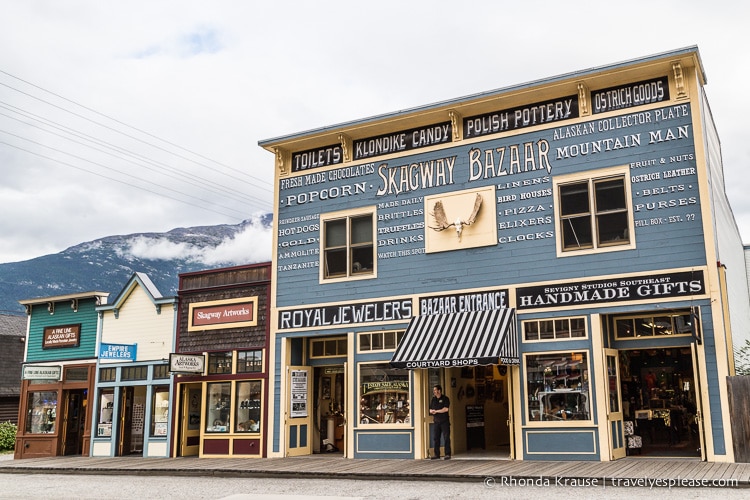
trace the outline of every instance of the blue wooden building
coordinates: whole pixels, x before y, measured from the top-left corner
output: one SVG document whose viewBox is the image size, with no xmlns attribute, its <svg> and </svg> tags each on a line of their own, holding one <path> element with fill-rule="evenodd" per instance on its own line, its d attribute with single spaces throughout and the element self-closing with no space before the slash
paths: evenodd
<svg viewBox="0 0 750 500">
<path fill-rule="evenodd" d="M 263 141 L 259 144 L 274 154 L 275 193 L 271 341 L 269 356 L 275 388 L 270 404 L 269 457 L 338 452 L 349 458 L 428 458 L 433 452 L 428 407 L 433 385 L 441 384 L 450 400 L 453 456 L 483 454 L 497 458 L 606 461 L 633 453 L 734 461 L 725 378 L 734 373 L 733 344 L 745 343 L 750 316 L 742 243 L 725 193 L 720 144 L 704 90 L 706 78 L 697 47 L 692 47 Z"/>
</svg>

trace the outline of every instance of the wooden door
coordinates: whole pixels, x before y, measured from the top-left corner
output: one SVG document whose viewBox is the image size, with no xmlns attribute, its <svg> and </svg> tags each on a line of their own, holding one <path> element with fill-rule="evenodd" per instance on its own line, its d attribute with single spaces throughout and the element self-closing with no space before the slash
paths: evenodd
<svg viewBox="0 0 750 500">
<path fill-rule="evenodd" d="M 618 351 L 613 349 L 604 349 L 606 377 L 607 417 L 607 422 L 610 439 L 610 459 L 615 460 L 625 457 L 627 449 L 626 439 L 624 435 L 623 413 L 622 409 L 620 376 Z"/>
<path fill-rule="evenodd" d="M 312 395 L 312 368 L 303 366 L 289 366 L 287 370 L 287 403 L 285 424 L 286 430 L 286 456 L 308 455 L 312 453 L 313 428 Z"/>
<path fill-rule="evenodd" d="M 200 439 L 202 407 L 202 388 L 201 384 L 182 384 L 180 393 L 181 401 L 180 400 L 179 433 L 180 438 L 178 456 L 198 456 L 200 449 Z"/>
</svg>

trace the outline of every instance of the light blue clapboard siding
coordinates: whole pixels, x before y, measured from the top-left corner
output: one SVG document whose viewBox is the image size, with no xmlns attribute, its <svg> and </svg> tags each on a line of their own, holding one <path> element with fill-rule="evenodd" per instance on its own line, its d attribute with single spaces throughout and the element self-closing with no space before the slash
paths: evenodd
<svg viewBox="0 0 750 500">
<path fill-rule="evenodd" d="M 636 249 L 558 258 L 555 251 L 555 237 L 470 249 L 377 260 L 378 279 L 320 284 L 318 267 L 291 271 L 277 270 L 277 303 L 279 307 L 446 291 L 469 288 L 512 285 L 537 281 L 558 280 L 702 265 L 706 264 L 696 175 L 631 184 L 635 219 L 693 215 L 695 219 L 677 223 L 634 227 Z M 676 168 L 696 168 L 692 125 L 689 116 L 667 123 L 653 123 L 625 129 L 626 134 L 641 134 L 641 146 L 571 158 L 556 158 L 556 147 L 620 136 L 622 132 L 609 132 L 565 139 L 552 139 L 556 129 L 551 129 L 375 162 L 375 167 L 385 162 L 391 167 L 455 155 L 454 184 L 395 195 L 375 196 L 383 182 L 377 174 L 368 175 L 280 190 L 279 220 L 377 205 L 383 203 L 483 187 L 513 181 L 540 179 L 540 171 L 469 182 L 469 149 L 476 148 L 483 150 L 545 139 L 550 143 L 549 157 L 552 169 L 548 182 L 534 186 L 534 189 L 552 189 L 552 177 L 628 164 L 634 161 L 664 158 L 665 163 L 656 167 L 629 170 L 630 176 Z M 366 193 L 285 207 L 286 196 L 362 182 L 368 187 Z M 528 217 L 545 216 L 554 219 L 552 196 L 533 200 L 502 203 L 493 208 L 498 211 L 515 207 L 542 205 L 543 211 L 532 213 Z M 648 145 L 649 131 L 667 127 L 675 131 L 678 126 L 688 126 L 690 138 Z M 667 195 L 643 196 L 640 189 L 662 186 L 668 189 L 679 184 L 684 190 Z M 418 222 L 432 223 L 429 214 L 390 221 L 379 221 L 376 227 Z M 537 231 L 554 231 L 554 224 L 544 224 L 535 228 L 520 230 L 499 229 L 497 234 L 501 237 Z M 280 246 L 294 240 L 320 237 L 320 231 L 278 237 Z M 377 251 L 424 248 L 424 241 L 381 247 Z M 648 204 L 683 199 L 684 206 L 647 210 Z M 321 260 L 319 256 L 278 259 L 279 266 L 297 262 Z M 385 235 L 378 238 L 414 235 L 425 237 L 426 229 Z M 531 187 L 496 190 L 497 195 L 527 192 Z M 321 243 L 317 242 L 279 251 L 318 249 Z M 401 206 L 399 210 L 424 210 L 424 202 Z M 692 155 L 692 160 L 670 163 L 670 158 Z M 377 209 L 377 215 L 391 213 L 395 209 Z M 320 222 L 320 220 L 300 222 L 299 226 Z M 493 209 L 488 203 L 482 210 Z M 291 223 L 280 228 L 294 228 Z"/>
</svg>

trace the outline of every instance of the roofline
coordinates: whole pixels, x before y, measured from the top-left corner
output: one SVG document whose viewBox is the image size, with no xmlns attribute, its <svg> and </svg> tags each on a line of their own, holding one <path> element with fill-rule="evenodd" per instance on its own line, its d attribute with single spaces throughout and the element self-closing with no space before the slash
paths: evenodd
<svg viewBox="0 0 750 500">
<path fill-rule="evenodd" d="M 19 300 L 18 302 L 22 305 L 31 305 L 44 304 L 50 302 L 55 302 L 76 299 L 96 298 L 101 297 L 107 298 L 110 295 L 109 292 L 95 291 L 88 292 L 85 292 L 70 294 L 55 296 L 43 297 L 31 299 Z"/>
<path fill-rule="evenodd" d="M 705 73 L 697 45 L 686 47 L 620 62 L 567 73 L 552 77 L 532 81 L 470 95 L 406 109 L 399 111 L 372 116 L 367 118 L 350 121 L 291 134 L 258 141 L 259 146 L 268 149 L 274 145 L 301 139 L 310 136 L 318 135 L 365 124 L 403 117 L 412 114 L 434 110 L 448 106 L 454 106 L 476 100 L 495 97 L 508 92 L 517 91 L 574 78 L 579 78 L 617 69 L 628 66 L 664 59 L 669 59 L 691 55 L 695 56 L 703 83 L 707 82 Z"/>
</svg>

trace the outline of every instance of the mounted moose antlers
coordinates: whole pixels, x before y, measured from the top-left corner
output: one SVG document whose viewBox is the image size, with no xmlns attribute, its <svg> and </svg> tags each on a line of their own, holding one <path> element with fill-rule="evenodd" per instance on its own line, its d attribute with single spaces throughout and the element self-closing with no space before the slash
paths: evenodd
<svg viewBox="0 0 750 500">
<path fill-rule="evenodd" d="M 437 226 L 428 226 L 435 231 L 442 231 L 452 226 L 455 227 L 459 241 L 461 241 L 463 226 L 471 226 L 475 221 L 481 208 L 483 200 L 481 194 L 477 193 L 475 198 L 473 210 L 470 216 L 466 220 L 462 220 L 459 216 L 454 222 L 449 223 L 443 206 L 442 201 L 438 200 L 434 205 L 432 215 Z"/>
</svg>

